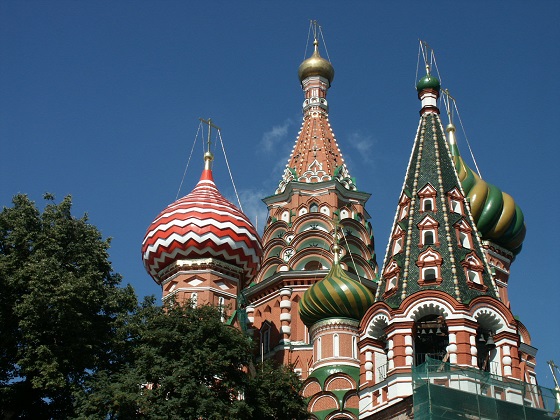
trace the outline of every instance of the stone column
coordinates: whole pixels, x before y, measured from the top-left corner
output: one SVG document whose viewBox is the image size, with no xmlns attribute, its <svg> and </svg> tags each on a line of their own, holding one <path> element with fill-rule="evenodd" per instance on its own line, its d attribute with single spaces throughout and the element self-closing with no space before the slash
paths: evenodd
<svg viewBox="0 0 560 420">
<path fill-rule="evenodd" d="M 290 341 L 291 329 L 291 302 L 290 298 L 292 294 L 292 289 L 286 287 L 279 290 L 281 298 L 280 305 L 281 310 L 280 317 L 281 326 L 280 327 L 280 332 L 281 336 L 280 343 L 285 345 L 289 345 Z"/>
</svg>

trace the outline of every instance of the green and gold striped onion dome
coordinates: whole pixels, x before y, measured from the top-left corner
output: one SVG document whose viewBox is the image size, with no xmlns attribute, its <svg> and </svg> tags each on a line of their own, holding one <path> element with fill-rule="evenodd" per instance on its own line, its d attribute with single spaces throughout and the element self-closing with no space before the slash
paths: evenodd
<svg viewBox="0 0 560 420">
<path fill-rule="evenodd" d="M 368 308 L 373 304 L 374 298 L 371 292 L 365 286 L 349 277 L 339 264 L 334 264 L 329 272 L 324 279 L 316 283 L 305 292 L 299 306 L 299 312 L 301 320 L 309 327 L 319 321 L 328 318 L 349 318 L 360 320 Z"/>
<path fill-rule="evenodd" d="M 457 147 L 452 145 L 451 149 L 456 169 L 464 192 L 470 203 L 471 212 L 477 227 L 484 240 L 489 240 L 517 255 L 521 250 L 526 232 L 523 213 L 512 197 L 495 186 L 484 181 L 466 165 L 459 153 Z"/>
</svg>

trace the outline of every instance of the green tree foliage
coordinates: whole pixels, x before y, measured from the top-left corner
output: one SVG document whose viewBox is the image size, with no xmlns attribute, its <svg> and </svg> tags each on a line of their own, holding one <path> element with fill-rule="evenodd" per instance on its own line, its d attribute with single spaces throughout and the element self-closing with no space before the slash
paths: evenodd
<svg viewBox="0 0 560 420">
<path fill-rule="evenodd" d="M 130 318 L 128 342 L 132 351 L 130 361 L 120 366 L 117 372 L 101 372 L 91 381 L 88 393 L 83 397 L 80 412 L 81 418 L 94 419 L 131 419 L 136 418 L 165 419 L 307 419 L 304 400 L 299 394 L 301 383 L 292 370 L 282 367 L 276 368 L 270 363 L 255 368 L 252 364 L 252 341 L 238 329 L 222 324 L 218 309 L 210 306 L 193 307 L 189 305 L 174 304 L 164 308 L 154 306 L 153 300 L 146 300 L 140 310 Z"/>
<path fill-rule="evenodd" d="M 291 419 L 308 419 L 309 415 L 306 409 L 307 405 L 300 393 L 302 389 L 303 382 L 299 378 L 293 371 L 290 366 L 276 365 L 270 361 L 266 361 L 262 364 L 259 364 L 256 368 L 256 374 L 251 378 L 250 389 L 246 396 L 246 401 L 249 406 L 253 408 L 252 419 L 268 419 L 272 420 Z"/>
<path fill-rule="evenodd" d="M 134 308 L 136 301 L 132 288 L 119 288 L 121 277 L 113 272 L 108 257 L 109 241 L 103 239 L 99 231 L 87 221 L 87 217 L 75 218 L 71 215 L 72 200 L 68 196 L 59 204 L 55 204 L 51 195 L 44 196 L 49 202 L 42 213 L 24 194 L 13 197 L 13 207 L 3 209 L 0 213 L 0 417 L 5 418 L 38 419 L 65 418 L 73 414 L 74 397 L 88 377 L 98 370 L 109 366 L 121 357 L 114 340 L 123 314 Z"/>
<path fill-rule="evenodd" d="M 44 196 L 48 202 L 42 212 L 24 194 L 13 197 L 13 206 L 0 211 L 0 418 L 5 419 L 209 419 L 307 419 L 304 402 L 299 393 L 301 383 L 290 369 L 270 365 L 253 367 L 253 342 L 239 330 L 223 324 L 218 309 L 208 306 L 194 308 L 190 305 L 157 306 L 153 297 L 138 305 L 132 287 L 120 287 L 121 277 L 113 272 L 108 257 L 109 241 L 103 239 L 99 231 L 87 221 L 87 217 L 76 218 L 71 215 L 72 202 L 69 196 L 57 205 L 51 195 Z"/>
</svg>

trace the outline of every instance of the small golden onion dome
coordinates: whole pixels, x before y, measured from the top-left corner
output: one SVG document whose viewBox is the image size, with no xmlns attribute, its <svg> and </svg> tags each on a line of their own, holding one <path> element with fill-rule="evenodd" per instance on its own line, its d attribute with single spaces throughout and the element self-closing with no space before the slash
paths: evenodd
<svg viewBox="0 0 560 420">
<path fill-rule="evenodd" d="M 321 57 L 318 50 L 318 42 L 316 39 L 314 42 L 314 52 L 311 57 L 303 61 L 299 67 L 298 74 L 300 82 L 309 77 L 314 76 L 320 76 L 326 78 L 331 84 L 334 78 L 334 68 L 331 63 L 327 60 Z"/>
</svg>

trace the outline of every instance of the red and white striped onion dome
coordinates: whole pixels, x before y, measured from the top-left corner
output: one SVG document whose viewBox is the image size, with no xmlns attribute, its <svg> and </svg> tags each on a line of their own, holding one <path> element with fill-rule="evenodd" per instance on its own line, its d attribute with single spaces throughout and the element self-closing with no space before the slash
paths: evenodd
<svg viewBox="0 0 560 420">
<path fill-rule="evenodd" d="M 144 266 L 152 278 L 159 284 L 164 280 L 159 273 L 176 261 L 183 259 L 214 258 L 242 268 L 245 275 L 243 287 L 250 282 L 260 267 L 262 247 L 258 233 L 247 217 L 234 205 L 221 195 L 214 182 L 211 169 L 205 168 L 202 173 L 200 180 L 192 192 L 171 204 L 157 216 L 148 229 L 142 244 L 142 255 Z"/>
</svg>

